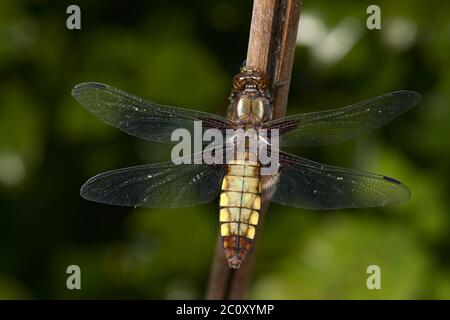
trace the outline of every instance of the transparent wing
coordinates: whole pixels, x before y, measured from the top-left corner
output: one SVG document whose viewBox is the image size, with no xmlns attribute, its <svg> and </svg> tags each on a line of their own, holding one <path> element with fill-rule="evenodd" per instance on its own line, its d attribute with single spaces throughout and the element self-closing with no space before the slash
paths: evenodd
<svg viewBox="0 0 450 320">
<path fill-rule="evenodd" d="M 148 101 L 123 91 L 104 84 L 90 82 L 78 84 L 72 91 L 72 94 L 78 102 L 100 119 L 105 122 L 133 136 L 155 142 L 176 143 L 171 141 L 171 135 L 174 130 L 180 128 L 186 128 L 193 136 L 194 130 L 194 121 L 202 120 L 203 130 L 210 128 L 217 128 L 221 130 L 232 127 L 230 121 L 220 116 L 208 113 L 197 111 L 161 105 Z"/>
<path fill-rule="evenodd" d="M 266 190 L 271 196 L 271 201 L 288 206 L 310 209 L 329 209 L 350 208 L 382 206 L 408 200 L 411 194 L 408 188 L 400 182 L 392 178 L 377 174 L 326 165 L 285 153 L 280 153 L 280 161 L 281 167 L 279 172 L 276 176 L 268 177 L 266 185 L 273 190 Z"/>
<path fill-rule="evenodd" d="M 289 116 L 266 123 L 263 128 L 272 129 L 279 129 L 281 137 L 280 145 L 285 146 L 314 146 L 338 143 L 351 139 L 362 133 L 378 128 L 384 125 L 415 106 L 420 100 L 420 96 L 417 92 L 404 90 L 390 93 L 345 107 L 339 109 Z"/>
<path fill-rule="evenodd" d="M 167 208 L 188 207 L 212 201 L 219 192 L 224 172 L 224 165 L 191 164 L 175 165 L 171 162 L 152 164 L 126 168 L 103 173 L 89 179 L 82 187 L 80 193 L 84 199 L 107 204 L 123 206 L 157 208 Z"/>
</svg>

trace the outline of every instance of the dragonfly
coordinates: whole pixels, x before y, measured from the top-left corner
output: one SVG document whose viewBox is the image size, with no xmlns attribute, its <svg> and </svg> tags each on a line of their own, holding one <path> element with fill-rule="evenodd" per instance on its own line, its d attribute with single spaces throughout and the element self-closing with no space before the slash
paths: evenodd
<svg viewBox="0 0 450 320">
<path fill-rule="evenodd" d="M 263 167 L 259 161 L 251 161 L 247 149 L 243 160 L 232 159 L 224 163 L 200 162 L 176 164 L 172 161 L 142 165 L 115 170 L 99 174 L 87 180 L 81 188 L 80 195 L 88 200 L 111 205 L 152 208 L 182 208 L 208 203 L 219 197 L 220 235 L 222 239 L 224 252 L 230 268 L 239 268 L 253 245 L 258 224 L 260 220 L 262 201 L 269 201 L 291 207 L 315 210 L 325 210 L 382 206 L 407 201 L 412 194 L 404 184 L 393 178 L 379 174 L 322 164 L 279 150 L 276 171 L 269 175 L 261 175 Z M 214 128 L 223 132 L 230 129 L 278 130 L 280 137 L 279 145 L 283 147 L 300 146 L 318 146 L 344 142 L 371 130 L 381 127 L 418 104 L 420 96 L 417 92 L 408 90 L 396 91 L 337 109 L 295 115 L 272 119 L 273 102 L 268 79 L 264 73 L 255 68 L 243 67 L 233 78 L 228 113 L 224 116 L 183 108 L 158 104 L 104 84 L 92 82 L 77 84 L 71 93 L 79 103 L 104 122 L 128 134 L 148 141 L 173 144 L 171 137 L 174 130 L 182 128 L 194 134 L 196 120 L 202 122 L 203 130 Z"/>
</svg>

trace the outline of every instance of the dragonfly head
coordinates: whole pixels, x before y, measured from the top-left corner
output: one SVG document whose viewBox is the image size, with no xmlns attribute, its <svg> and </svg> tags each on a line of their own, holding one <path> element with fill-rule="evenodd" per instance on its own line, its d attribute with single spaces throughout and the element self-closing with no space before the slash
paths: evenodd
<svg viewBox="0 0 450 320">
<path fill-rule="evenodd" d="M 233 88 L 236 91 L 241 92 L 245 90 L 252 90 L 259 91 L 262 93 L 268 93 L 268 80 L 264 73 L 262 73 L 259 69 L 255 69 L 247 67 L 242 67 L 239 73 L 235 75 L 232 82 Z"/>
<path fill-rule="evenodd" d="M 266 76 L 261 71 L 245 67 L 243 67 L 240 72 L 233 79 L 233 90 L 230 98 L 231 102 L 229 113 L 232 119 L 237 122 L 258 123 L 264 121 L 270 120 L 272 111 L 271 113 L 270 95 L 268 87 L 268 82 Z"/>
</svg>

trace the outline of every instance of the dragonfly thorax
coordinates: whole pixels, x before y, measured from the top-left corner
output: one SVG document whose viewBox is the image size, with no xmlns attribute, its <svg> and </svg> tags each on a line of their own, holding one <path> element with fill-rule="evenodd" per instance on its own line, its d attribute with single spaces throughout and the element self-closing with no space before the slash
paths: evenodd
<svg viewBox="0 0 450 320">
<path fill-rule="evenodd" d="M 229 115 L 231 119 L 240 124 L 257 124 L 271 119 L 272 113 L 270 103 L 270 96 L 267 79 L 264 74 L 257 70 L 246 68 L 242 68 L 240 73 L 237 74 L 233 79 L 233 90 L 230 99 L 231 102 L 229 110 Z"/>
<path fill-rule="evenodd" d="M 239 123 L 250 123 L 254 124 L 259 123 L 268 119 L 269 117 L 269 101 L 264 98 L 257 98 L 245 96 L 241 96 L 238 100 L 232 113 L 232 117 L 236 119 L 234 120 Z"/>
</svg>

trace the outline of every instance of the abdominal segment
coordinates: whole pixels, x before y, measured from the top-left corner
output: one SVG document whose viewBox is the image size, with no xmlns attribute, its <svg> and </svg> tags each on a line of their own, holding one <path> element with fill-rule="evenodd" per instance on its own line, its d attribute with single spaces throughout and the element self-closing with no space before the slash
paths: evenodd
<svg viewBox="0 0 450 320">
<path fill-rule="evenodd" d="M 223 179 L 220 200 L 220 228 L 225 254 L 231 268 L 238 268 L 250 249 L 253 241 L 258 223 L 261 204 L 261 189 L 260 168 L 258 164 L 245 161 L 244 163 L 234 164 L 227 165 L 227 172 Z"/>
</svg>

